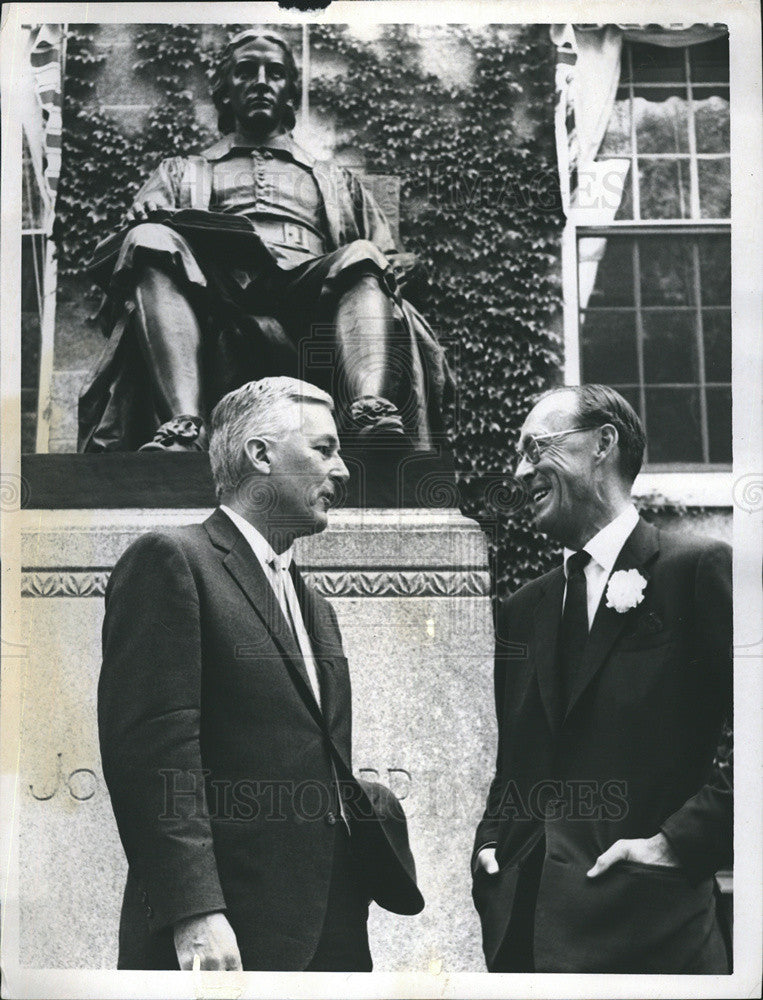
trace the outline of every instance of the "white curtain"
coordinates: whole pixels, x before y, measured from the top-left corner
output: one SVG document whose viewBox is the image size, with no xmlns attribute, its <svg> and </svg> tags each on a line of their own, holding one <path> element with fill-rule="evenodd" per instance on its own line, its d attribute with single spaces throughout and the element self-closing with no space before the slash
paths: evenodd
<svg viewBox="0 0 763 1000">
<path fill-rule="evenodd" d="M 624 40 L 672 48 L 700 44 L 728 34 L 726 25 L 637 25 L 627 24 L 585 25 L 559 24 L 550 27 L 551 38 L 557 49 L 555 134 L 563 209 L 568 218 L 580 224 L 604 227 L 612 222 L 619 207 L 631 162 L 625 157 L 596 160 L 612 113 L 620 80 L 622 44 Z M 579 307 L 584 310 L 594 286 L 598 265 L 606 248 L 606 239 L 588 238 L 581 241 L 579 268 Z"/>
</svg>

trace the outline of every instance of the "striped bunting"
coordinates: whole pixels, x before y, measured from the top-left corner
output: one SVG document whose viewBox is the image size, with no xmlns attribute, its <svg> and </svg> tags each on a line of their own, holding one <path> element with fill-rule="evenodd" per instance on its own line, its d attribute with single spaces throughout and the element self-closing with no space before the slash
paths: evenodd
<svg viewBox="0 0 763 1000">
<path fill-rule="evenodd" d="M 37 95 L 40 103 L 44 144 L 44 178 L 52 205 L 55 200 L 61 167 L 62 121 L 62 68 L 63 24 L 43 24 L 32 29 L 31 39 L 30 62 Z"/>
</svg>

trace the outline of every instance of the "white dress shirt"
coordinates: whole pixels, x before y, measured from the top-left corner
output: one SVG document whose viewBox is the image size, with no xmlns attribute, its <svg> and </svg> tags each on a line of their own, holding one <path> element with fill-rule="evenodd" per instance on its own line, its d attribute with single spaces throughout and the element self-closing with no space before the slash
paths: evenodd
<svg viewBox="0 0 763 1000">
<path fill-rule="evenodd" d="M 320 687 L 313 650 L 289 570 L 293 557 L 293 546 L 278 555 L 258 530 L 240 515 L 222 503 L 219 508 L 227 515 L 242 534 L 250 546 L 275 594 L 284 617 L 292 626 L 317 703 L 321 705 Z"/>
<path fill-rule="evenodd" d="M 622 548 L 638 522 L 639 516 L 634 505 L 630 505 L 588 541 L 583 548 L 591 557 L 584 569 L 586 579 L 588 624 L 590 630 L 607 583 Z M 567 577 L 567 560 L 576 550 L 564 548 L 564 572 Z"/>
</svg>

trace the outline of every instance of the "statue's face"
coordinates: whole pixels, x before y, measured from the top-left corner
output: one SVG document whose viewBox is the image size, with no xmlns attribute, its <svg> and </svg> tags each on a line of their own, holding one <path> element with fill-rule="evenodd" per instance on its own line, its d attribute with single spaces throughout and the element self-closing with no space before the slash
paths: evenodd
<svg viewBox="0 0 763 1000">
<path fill-rule="evenodd" d="M 277 45 L 267 41 L 257 39 L 243 46 L 234 53 L 228 80 L 228 96 L 239 129 L 245 132 L 270 132 L 282 123 L 291 97 L 291 84 L 283 50 Z"/>
</svg>

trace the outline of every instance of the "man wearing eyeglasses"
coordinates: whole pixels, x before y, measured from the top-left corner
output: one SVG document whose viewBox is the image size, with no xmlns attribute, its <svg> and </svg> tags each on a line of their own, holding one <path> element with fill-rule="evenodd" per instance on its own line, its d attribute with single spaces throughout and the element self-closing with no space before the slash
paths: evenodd
<svg viewBox="0 0 763 1000">
<path fill-rule="evenodd" d="M 472 861 L 474 903 L 480 915 L 488 970 L 499 972 L 728 973 L 726 935 L 716 915 L 716 871 L 732 864 L 733 795 L 727 766 L 715 762 L 722 721 L 731 719 L 732 681 L 731 549 L 722 542 L 668 534 L 639 519 L 630 492 L 641 465 L 646 437 L 637 414 L 619 394 L 606 386 L 590 385 L 556 389 L 541 397 L 522 426 L 516 472 L 537 527 L 564 548 L 564 563 L 501 602 L 496 619 L 495 689 L 499 739 L 496 771 L 476 837 Z"/>
</svg>

